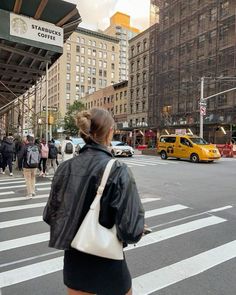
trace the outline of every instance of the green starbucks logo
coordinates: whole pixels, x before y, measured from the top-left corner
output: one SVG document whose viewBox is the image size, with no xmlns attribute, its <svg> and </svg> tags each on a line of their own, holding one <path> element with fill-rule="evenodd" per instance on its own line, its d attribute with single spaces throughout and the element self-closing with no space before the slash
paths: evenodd
<svg viewBox="0 0 236 295">
<path fill-rule="evenodd" d="M 14 17 L 16 18 L 13 18 L 11 22 L 12 28 L 14 32 L 21 35 L 26 33 L 28 29 L 28 27 L 25 21 L 18 17 Z"/>
</svg>

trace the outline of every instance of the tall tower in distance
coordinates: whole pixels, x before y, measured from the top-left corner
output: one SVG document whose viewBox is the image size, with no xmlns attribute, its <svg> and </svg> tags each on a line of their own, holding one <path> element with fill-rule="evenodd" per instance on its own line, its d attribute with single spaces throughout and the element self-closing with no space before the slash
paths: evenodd
<svg viewBox="0 0 236 295">
<path fill-rule="evenodd" d="M 115 37 L 119 39 L 120 41 L 120 53 L 119 60 L 120 64 L 119 69 L 119 81 L 123 81 L 128 79 L 128 52 L 129 40 L 133 38 L 135 36 L 140 33 L 139 29 L 135 28 L 130 25 L 130 16 L 121 12 L 116 12 L 110 19 L 110 25 L 106 30 L 105 28 L 104 33 Z"/>
</svg>

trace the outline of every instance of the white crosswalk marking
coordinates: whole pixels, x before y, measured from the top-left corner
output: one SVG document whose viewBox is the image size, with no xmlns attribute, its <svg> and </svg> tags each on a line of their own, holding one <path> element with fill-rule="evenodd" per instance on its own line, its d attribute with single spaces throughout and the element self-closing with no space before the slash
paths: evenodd
<svg viewBox="0 0 236 295">
<path fill-rule="evenodd" d="M 4 219 L 0 223 L 1 232 L 9 234 L 4 238 L 1 234 L 0 255 L 4 260 L 0 266 L 0 289 L 4 294 L 4 288 L 10 288 L 14 285 L 25 282 L 33 285 L 36 279 L 63 270 L 63 251 L 49 251 L 47 247 L 49 236 L 48 228 L 43 222 L 41 212 L 46 203 L 49 193 L 51 182 L 40 183 L 36 191 L 43 192 L 31 200 L 27 200 L 18 193 L 14 193 L 14 188 L 20 188 L 24 183 L 24 179 L 11 179 L 0 182 L 0 213 L 4 213 Z M 192 208 L 182 204 L 173 204 L 163 198 L 156 197 L 150 194 L 143 194 L 141 201 L 147 209 L 145 213 L 146 223 L 151 225 L 153 232 L 145 236 L 135 245 L 130 245 L 125 248 L 126 257 L 130 255 L 129 260 L 141 253 L 141 256 L 153 248 L 158 248 L 161 256 L 171 254 L 164 252 L 165 244 L 170 241 L 168 245 L 175 245 L 176 240 L 183 244 L 194 236 L 199 236 L 202 245 L 211 232 L 217 230 L 221 224 L 224 229 L 227 225 L 227 219 L 213 215 L 225 210 L 233 209 L 234 205 L 222 204 L 213 209 L 209 208 L 203 212 L 196 211 Z M 173 264 L 164 264 L 164 268 L 154 264 L 155 260 L 146 270 L 139 272 L 133 280 L 133 295 L 147 295 L 202 273 L 236 257 L 236 240 L 230 241 L 223 240 L 216 248 L 207 243 L 197 252 L 188 251 L 179 259 L 175 259 Z M 156 158 L 140 158 L 124 159 L 125 162 L 130 162 L 130 166 L 134 167 L 140 165 L 140 167 L 149 165 L 155 169 L 159 164 Z M 13 253 L 14 259 L 5 259 Z M 37 215 L 31 213 L 38 208 Z M 189 247 L 189 241 L 183 248 Z M 18 253 L 24 253 L 21 257 Z M 138 261 L 142 260 L 139 255 Z M 37 257 L 35 253 L 35 248 L 37 251 Z M 40 248 L 43 252 L 38 252 Z M 17 232 L 17 236 L 13 236 Z"/>
<path fill-rule="evenodd" d="M 150 294 L 171 285 L 183 280 L 201 273 L 211 268 L 220 264 L 236 257 L 236 240 L 233 241 L 218 247 L 189 258 L 163 268 L 143 275 L 134 279 L 133 280 L 133 293 L 136 295 L 145 295 Z"/>
</svg>

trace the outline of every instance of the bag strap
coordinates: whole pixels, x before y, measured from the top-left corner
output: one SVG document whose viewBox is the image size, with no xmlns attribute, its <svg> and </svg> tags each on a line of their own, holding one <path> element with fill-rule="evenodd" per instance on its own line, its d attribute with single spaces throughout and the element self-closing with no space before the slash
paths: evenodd
<svg viewBox="0 0 236 295">
<path fill-rule="evenodd" d="M 113 165 L 116 160 L 117 159 L 111 159 L 113 160 L 109 160 L 104 171 L 101 182 L 100 186 L 98 187 L 96 195 L 93 202 L 92 203 L 90 207 L 90 209 L 94 209 L 98 203 L 99 203 L 106 185 L 108 178 L 110 174 L 111 169 Z"/>
</svg>

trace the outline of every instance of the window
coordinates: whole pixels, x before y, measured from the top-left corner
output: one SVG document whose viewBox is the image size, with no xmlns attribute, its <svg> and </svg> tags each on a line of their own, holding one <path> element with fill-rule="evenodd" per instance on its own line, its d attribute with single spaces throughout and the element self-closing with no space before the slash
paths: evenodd
<svg viewBox="0 0 236 295">
<path fill-rule="evenodd" d="M 69 100 L 70 98 L 70 93 L 66 93 L 66 99 Z"/>
<path fill-rule="evenodd" d="M 96 47 L 94 46 L 96 46 L 96 41 L 92 41 L 92 46 Z"/>
<path fill-rule="evenodd" d="M 88 65 L 91 65 L 92 59 L 90 58 L 88 58 Z"/>
<path fill-rule="evenodd" d="M 139 110 L 139 103 L 136 103 L 136 112 L 140 111 Z"/>
<path fill-rule="evenodd" d="M 77 36 L 77 43 L 80 43 L 80 38 L 81 37 Z"/>
<path fill-rule="evenodd" d="M 85 77 L 83 76 L 81 76 L 81 83 L 84 83 L 85 81 Z"/>
<path fill-rule="evenodd" d="M 147 72 L 143 73 L 143 81 L 146 82 L 147 80 L 147 74 L 146 73 Z"/>
<path fill-rule="evenodd" d="M 76 72 L 78 73 L 80 70 L 80 66 L 78 65 L 76 65 Z"/>
<path fill-rule="evenodd" d="M 102 68 L 103 63 L 100 59 L 99 62 L 99 67 Z"/>
<path fill-rule="evenodd" d="M 183 137 L 181 137 L 180 140 L 180 142 L 182 145 L 189 146 L 189 147 L 192 146 L 189 140 Z"/>
<path fill-rule="evenodd" d="M 176 141 L 176 137 L 166 137 L 162 136 L 160 139 L 160 142 L 169 143 L 175 143 Z"/>
<path fill-rule="evenodd" d="M 88 50 L 88 55 L 92 56 L 90 55 L 92 55 L 92 51 L 89 47 Z"/>
<path fill-rule="evenodd" d="M 96 66 L 96 59 L 93 59 L 92 61 L 92 65 L 95 66 Z"/>
<path fill-rule="evenodd" d="M 217 18 L 217 7 L 215 7 L 211 9 L 210 12 L 210 21 L 215 21 Z"/>
<path fill-rule="evenodd" d="M 79 53 L 80 53 L 80 46 L 78 45 L 76 45 L 76 52 Z"/>
<path fill-rule="evenodd" d="M 96 75 L 96 68 L 92 68 L 92 75 Z"/>
<path fill-rule="evenodd" d="M 79 82 L 80 81 L 80 77 L 77 73 L 76 75 L 76 82 Z"/>
<path fill-rule="evenodd" d="M 103 63 L 103 68 L 106 69 L 107 67 L 107 62 L 105 60 Z"/>
<path fill-rule="evenodd" d="M 71 50 L 71 46 L 68 42 L 66 45 L 67 50 L 70 51 Z"/>
<path fill-rule="evenodd" d="M 78 55 L 76 55 L 76 62 L 80 63 L 78 62 L 80 62 L 80 56 Z"/>
<path fill-rule="evenodd" d="M 66 83 L 66 90 L 69 91 L 70 91 L 70 83 Z"/>
<path fill-rule="evenodd" d="M 103 54 L 102 51 L 99 51 L 99 58 L 102 58 Z"/>
<path fill-rule="evenodd" d="M 137 53 L 141 52 L 140 51 L 140 44 L 138 44 L 137 47 Z"/>
<path fill-rule="evenodd" d="M 83 66 L 81 66 L 81 73 L 85 73 L 85 67 Z"/>
<path fill-rule="evenodd" d="M 93 49 L 92 52 L 93 57 L 96 57 L 96 49 Z"/>
<path fill-rule="evenodd" d="M 143 65 L 144 67 L 148 65 L 146 64 L 147 62 L 147 57 L 145 55 L 143 58 Z"/>
<path fill-rule="evenodd" d="M 80 91 L 79 86 L 79 84 L 76 84 L 76 92 L 79 92 Z"/>
<path fill-rule="evenodd" d="M 102 70 L 99 70 L 99 76 L 102 77 Z"/>
<path fill-rule="evenodd" d="M 143 90 L 143 95 L 145 98 L 147 94 L 146 90 L 146 87 L 144 87 Z"/>
<path fill-rule="evenodd" d="M 85 39 L 83 38 L 81 38 L 81 43 L 84 44 L 85 43 Z"/>
<path fill-rule="evenodd" d="M 115 73 L 113 71 L 111 74 L 111 78 L 114 79 L 115 75 Z"/>
<path fill-rule="evenodd" d="M 222 17 L 228 14 L 229 14 L 229 1 L 225 1 L 221 3 L 220 10 L 220 16 Z"/>
<path fill-rule="evenodd" d="M 136 89 L 136 94 L 137 98 L 139 98 L 140 90 L 138 89 L 140 88 Z"/>
<path fill-rule="evenodd" d="M 120 113 L 122 113 L 122 109 L 124 109 L 122 107 L 124 106 L 120 105 Z"/>
<path fill-rule="evenodd" d="M 71 80 L 70 79 L 70 74 L 68 73 L 67 72 L 66 77 L 67 81 Z"/>
<path fill-rule="evenodd" d="M 111 57 L 111 61 L 115 61 L 115 54 L 112 54 Z"/>
<path fill-rule="evenodd" d="M 85 54 L 85 48 L 83 47 L 81 47 L 81 54 Z"/>
<path fill-rule="evenodd" d="M 140 60 L 137 60 L 137 69 L 141 68 L 140 67 Z"/>
<path fill-rule="evenodd" d="M 81 63 L 84 64 L 85 62 L 85 57 L 83 56 L 81 56 Z"/>
<path fill-rule="evenodd" d="M 92 78 L 92 81 L 93 85 L 96 85 L 96 78 Z"/>
<path fill-rule="evenodd" d="M 105 51 L 103 54 L 103 58 L 106 59 L 107 59 L 107 53 Z"/>
<path fill-rule="evenodd" d="M 106 77 L 107 77 L 107 71 L 105 69 L 103 72 L 103 76 Z"/>
<path fill-rule="evenodd" d="M 88 75 L 91 75 L 91 67 L 88 67 L 87 71 Z"/>
<path fill-rule="evenodd" d="M 87 80 L 89 84 L 91 84 L 91 80 L 92 82 L 91 77 L 87 77 L 89 78 Z"/>
<path fill-rule="evenodd" d="M 107 50 L 107 46 L 104 42 L 103 47 L 103 49 Z"/>
<path fill-rule="evenodd" d="M 112 51 L 115 51 L 115 47 L 113 45 L 112 47 Z"/>
<path fill-rule="evenodd" d="M 67 71 L 70 71 L 71 69 L 71 64 L 69 63 L 67 63 Z"/>
<path fill-rule="evenodd" d="M 92 41 L 90 40 L 88 40 L 88 45 L 91 46 L 92 45 Z"/>
<path fill-rule="evenodd" d="M 111 69 L 114 70 L 115 68 L 115 64 L 113 62 L 111 65 Z"/>
<path fill-rule="evenodd" d="M 147 48 L 147 42 L 148 41 L 144 40 L 143 45 L 144 50 L 148 49 Z"/>
<path fill-rule="evenodd" d="M 71 54 L 69 53 L 67 53 L 67 60 L 70 61 L 71 59 Z"/>
<path fill-rule="evenodd" d="M 145 104 L 146 104 L 144 100 L 142 103 L 142 111 L 145 111 Z M 144 121 L 144 120 L 143 119 L 143 121 Z"/>
</svg>

